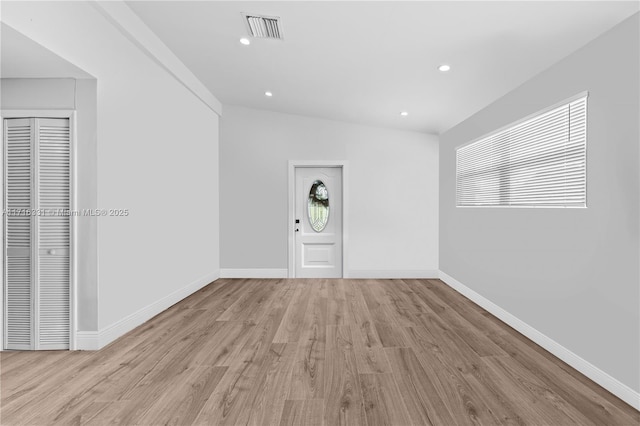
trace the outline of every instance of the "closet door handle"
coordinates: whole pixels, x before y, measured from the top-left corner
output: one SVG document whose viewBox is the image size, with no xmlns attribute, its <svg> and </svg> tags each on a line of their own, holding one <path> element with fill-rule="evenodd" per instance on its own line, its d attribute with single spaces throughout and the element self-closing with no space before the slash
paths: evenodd
<svg viewBox="0 0 640 426">
<path fill-rule="evenodd" d="M 50 255 L 54 255 L 56 254 L 56 250 L 52 249 L 50 249 L 49 251 L 48 249 L 48 254 Z"/>
</svg>

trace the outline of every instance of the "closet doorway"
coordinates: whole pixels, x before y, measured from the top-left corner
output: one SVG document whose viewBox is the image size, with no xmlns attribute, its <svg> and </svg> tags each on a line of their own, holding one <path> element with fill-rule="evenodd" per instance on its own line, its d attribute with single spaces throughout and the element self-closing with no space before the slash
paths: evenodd
<svg viewBox="0 0 640 426">
<path fill-rule="evenodd" d="M 2 322 L 3 350 L 55 350 L 74 349 L 74 238 L 75 208 L 73 187 L 74 129 L 73 112 L 59 112 L 28 115 L 24 112 L 7 113 L 3 110 L 3 157 L 2 162 L 3 190 L 3 297 Z"/>
</svg>

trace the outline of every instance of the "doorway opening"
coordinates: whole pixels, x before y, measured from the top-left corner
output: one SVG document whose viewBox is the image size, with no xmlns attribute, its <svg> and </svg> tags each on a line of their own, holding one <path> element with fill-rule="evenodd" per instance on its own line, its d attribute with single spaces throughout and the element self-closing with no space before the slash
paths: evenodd
<svg viewBox="0 0 640 426">
<path fill-rule="evenodd" d="M 75 111 L 2 111 L 3 137 L 2 161 L 3 195 L 3 227 L 2 266 L 3 284 L 0 334 L 2 338 L 2 349 L 37 350 L 75 349 L 75 243 L 74 159 Z"/>
<path fill-rule="evenodd" d="M 347 278 L 347 273 L 348 197 L 347 191 L 348 167 L 346 161 L 293 161 L 289 162 L 289 235 L 288 278 Z"/>
</svg>

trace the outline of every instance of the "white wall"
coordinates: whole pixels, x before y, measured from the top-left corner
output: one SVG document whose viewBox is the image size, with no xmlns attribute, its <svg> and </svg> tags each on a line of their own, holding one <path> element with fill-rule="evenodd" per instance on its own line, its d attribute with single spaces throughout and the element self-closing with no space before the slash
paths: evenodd
<svg viewBox="0 0 640 426">
<path fill-rule="evenodd" d="M 67 109 L 71 110 L 76 109 L 76 80 L 72 78 L 1 78 L 1 106 L 3 110 L 42 109 Z"/>
<path fill-rule="evenodd" d="M 414 276 L 431 274 L 438 269 L 438 137 L 425 134 L 386 129 L 238 107 L 225 106 L 220 135 L 221 267 L 225 269 L 286 269 L 288 248 L 288 160 L 347 160 L 349 164 L 349 264 L 348 276 Z M 259 206 L 260 216 L 254 213 L 255 206 Z"/>
<path fill-rule="evenodd" d="M 640 336 L 639 157 L 639 90 L 639 20 L 637 14 L 441 136 L 440 187 L 440 264 L 441 270 L 635 391 L 640 391 Z M 589 91 L 588 106 L 587 192 L 588 209 L 559 209 L 455 208 L 455 147 L 585 90 Z"/>
<path fill-rule="evenodd" d="M 97 78 L 98 206 L 105 209 L 129 209 L 130 217 L 101 217 L 98 222 L 99 294 L 98 329 L 107 336 L 102 343 L 114 338 L 161 308 L 177 294 L 182 296 L 216 277 L 219 271 L 218 168 L 218 116 L 201 101 L 125 37 L 90 4 L 83 2 L 3 2 L 2 17 L 10 26 Z"/>
</svg>

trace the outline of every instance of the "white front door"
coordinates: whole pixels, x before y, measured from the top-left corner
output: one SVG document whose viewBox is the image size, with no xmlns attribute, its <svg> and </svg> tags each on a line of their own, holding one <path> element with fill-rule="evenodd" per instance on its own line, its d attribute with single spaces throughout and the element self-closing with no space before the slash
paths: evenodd
<svg viewBox="0 0 640 426">
<path fill-rule="evenodd" d="M 295 278 L 342 278 L 342 167 L 295 167 L 295 230 L 294 234 L 295 256 Z"/>
</svg>

